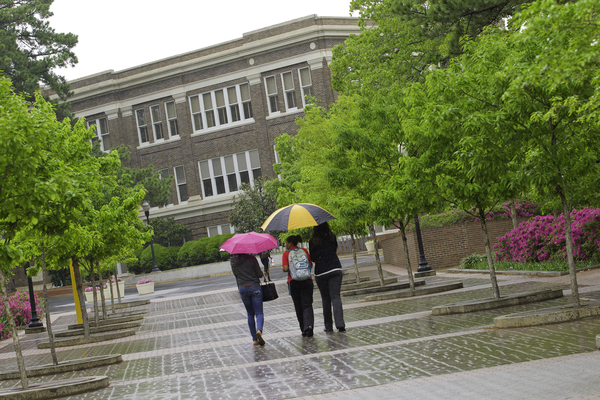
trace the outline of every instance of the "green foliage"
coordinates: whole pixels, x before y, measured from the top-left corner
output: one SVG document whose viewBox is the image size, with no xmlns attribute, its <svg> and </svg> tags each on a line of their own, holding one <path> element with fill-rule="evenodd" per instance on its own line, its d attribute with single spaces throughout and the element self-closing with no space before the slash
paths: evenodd
<svg viewBox="0 0 600 400">
<path fill-rule="evenodd" d="M 268 190 L 265 184 L 267 179 L 264 175 L 254 181 L 254 188 L 245 182 L 240 185 L 240 193 L 234 197 L 233 204 L 233 210 L 229 217 L 231 223 L 236 229 L 237 233 L 257 232 L 261 232 L 261 226 L 264 222 L 277 208 L 276 194 L 275 190 Z"/>
<path fill-rule="evenodd" d="M 177 262 L 183 267 L 192 266 L 216 262 L 229 260 L 229 253 L 220 251 L 220 246 L 229 238 L 233 236 L 233 234 L 226 234 L 224 235 L 220 235 L 210 238 L 206 237 L 195 241 L 186 242 L 181 248 L 177 256 Z"/>
<path fill-rule="evenodd" d="M 186 225 L 176 223 L 173 217 L 168 218 L 154 218 L 149 221 L 154 231 L 153 237 L 154 243 L 159 244 L 166 247 L 173 246 L 181 247 L 186 239 L 190 237 L 190 232 Z"/>
<path fill-rule="evenodd" d="M 10 79 L 16 92 L 25 96 L 28 101 L 34 101 L 35 97 L 34 93 L 39 91 L 40 83 L 49 86 L 64 102 L 70 94 L 66 79 L 53 71 L 60 67 L 74 66 L 77 62 L 77 58 L 72 51 L 78 40 L 77 36 L 71 33 L 57 33 L 50 27 L 48 19 L 54 14 L 49 10 L 54 0 L 25 0 L 19 1 L 10 0 L 2 2 L 0 9 L 0 69 L 6 77 Z M 67 104 L 62 104 L 56 112 L 60 121 L 67 114 Z"/>
<path fill-rule="evenodd" d="M 487 267 L 489 268 L 487 263 L 487 259 L 485 254 L 483 255 L 473 254 L 471 255 L 466 257 L 461 260 L 460 264 L 460 268 L 468 269 L 472 269 L 474 265 L 479 264 L 483 264 Z"/>
<path fill-rule="evenodd" d="M 506 261 L 496 261 L 494 264 L 495 269 L 502 271 L 507 271 L 511 270 L 518 271 L 568 271 L 569 269 L 568 261 L 564 260 L 553 260 L 541 262 L 528 262 Z M 489 270 L 489 267 L 484 255 L 484 260 L 480 262 L 474 262 L 461 268 L 481 270 Z M 588 261 L 581 261 L 577 262 L 577 268 L 584 268 L 597 265 L 597 261 L 590 260 Z"/>
<path fill-rule="evenodd" d="M 127 270 L 135 274 L 140 274 L 144 272 L 142 268 L 140 263 L 140 259 L 141 255 L 144 250 L 143 246 L 138 248 L 138 249 L 134 250 L 130 256 L 125 260 L 127 264 Z"/>
<path fill-rule="evenodd" d="M 159 244 L 153 244 L 157 267 L 162 271 L 178 268 L 177 257 L 178 251 L 181 250 L 177 247 L 164 247 Z M 147 273 L 152 271 L 153 265 L 151 246 L 147 246 L 142 252 L 140 258 L 140 268 L 142 272 Z"/>
</svg>

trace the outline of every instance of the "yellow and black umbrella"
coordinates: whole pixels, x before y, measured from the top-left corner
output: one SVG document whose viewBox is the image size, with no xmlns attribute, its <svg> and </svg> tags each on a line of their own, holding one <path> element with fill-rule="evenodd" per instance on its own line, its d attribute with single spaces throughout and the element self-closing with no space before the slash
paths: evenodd
<svg viewBox="0 0 600 400">
<path fill-rule="evenodd" d="M 265 231 L 276 231 L 274 230 L 286 231 L 306 227 L 315 226 L 336 218 L 324 209 L 316 205 L 307 203 L 297 203 L 278 209 L 268 217 L 261 227 Z"/>
</svg>

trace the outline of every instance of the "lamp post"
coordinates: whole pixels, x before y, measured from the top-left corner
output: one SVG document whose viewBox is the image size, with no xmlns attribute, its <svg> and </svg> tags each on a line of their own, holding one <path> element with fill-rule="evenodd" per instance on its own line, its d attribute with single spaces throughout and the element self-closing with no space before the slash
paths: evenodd
<svg viewBox="0 0 600 400">
<path fill-rule="evenodd" d="M 32 278 L 27 276 L 27 272 L 28 262 L 24 266 L 25 275 L 27 278 L 28 283 L 29 295 L 31 310 L 31 314 L 32 314 L 30 323 L 27 328 L 38 328 L 43 326 L 42 322 L 39 319 L 36 309 L 34 294 Z"/>
<path fill-rule="evenodd" d="M 151 238 L 150 244 L 151 248 L 153 263 L 153 267 L 152 272 L 160 272 L 160 270 L 157 266 L 156 261 L 153 245 L 153 238 Z M 147 225 L 150 225 L 149 220 L 149 214 L 150 206 L 149 204 L 145 199 L 142 205 L 147 221 Z"/>
<path fill-rule="evenodd" d="M 415 214 L 415 225 L 418 245 L 419 253 L 420 260 L 419 265 L 417 272 L 422 272 L 432 270 L 425 258 L 424 250 L 422 240 L 418 214 Z"/>
</svg>

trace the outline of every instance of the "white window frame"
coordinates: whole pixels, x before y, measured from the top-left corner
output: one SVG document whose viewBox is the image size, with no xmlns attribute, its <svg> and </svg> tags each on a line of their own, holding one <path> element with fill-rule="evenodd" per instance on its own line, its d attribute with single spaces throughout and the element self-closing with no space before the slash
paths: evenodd
<svg viewBox="0 0 600 400">
<path fill-rule="evenodd" d="M 260 158 L 257 160 L 259 164 L 257 168 L 253 168 L 251 154 L 255 152 L 259 158 L 260 156 L 257 149 L 253 149 L 247 151 L 235 153 L 209 159 L 202 160 L 198 162 L 199 172 L 201 183 L 202 194 L 203 198 L 210 198 L 224 196 L 234 193 L 238 193 L 242 180 L 242 173 L 247 171 L 248 177 L 248 181 L 251 187 L 254 188 L 254 171 L 261 170 L 261 176 L 262 172 L 260 165 Z M 226 166 L 225 162 L 225 158 L 230 156 L 233 158 L 234 171 L 236 180 L 236 191 L 230 191 Z M 217 193 L 217 177 L 223 177 L 223 185 L 225 189 L 223 193 Z M 215 176 L 213 160 L 219 160 L 219 164 L 221 168 L 221 175 Z M 241 155 L 243 154 L 247 169 L 241 170 L 238 161 L 238 154 Z M 212 194 L 207 196 L 204 185 L 204 181 L 210 179 Z M 205 176 L 202 172 L 202 163 L 207 163 L 209 176 Z"/>
<path fill-rule="evenodd" d="M 93 125 L 96 127 L 95 130 L 96 139 L 100 141 L 100 147 L 102 151 L 108 153 L 111 149 L 106 149 L 104 145 L 105 144 L 104 137 L 107 137 L 110 145 L 110 132 L 108 118 L 106 117 L 98 117 L 100 118 L 90 119 L 86 121 L 88 129 Z M 102 124 L 100 123 L 101 119 L 106 121 L 106 128 L 107 130 L 104 134 L 101 129 Z M 89 142 L 93 144 L 93 139 Z"/>
<path fill-rule="evenodd" d="M 244 84 L 237 85 L 237 90 L 239 93 L 239 102 L 242 106 L 242 110 L 244 118 L 244 119 L 248 120 L 249 119 L 253 119 L 253 114 L 251 100 L 250 87 L 249 83 L 242 83 Z M 246 86 L 248 89 L 248 97 L 250 97 L 246 100 L 245 101 L 242 95 L 242 86 Z M 246 116 L 246 108 L 250 109 L 249 110 L 250 116 Z M 248 104 L 248 107 L 246 107 L 246 104 Z"/>
<path fill-rule="evenodd" d="M 177 192 L 178 200 L 178 204 L 187 204 L 189 200 L 181 201 L 180 185 L 186 185 L 186 192 L 187 190 L 187 182 L 184 165 L 174 166 L 173 170 Z M 183 171 L 184 177 L 184 182 L 180 183 L 178 179 L 177 170 L 180 166 L 181 167 Z M 188 193 L 188 200 L 189 198 L 189 191 Z"/>
<path fill-rule="evenodd" d="M 302 101 L 303 107 L 306 107 L 307 104 L 306 99 L 307 94 L 305 93 L 306 88 L 310 87 L 311 94 L 307 95 L 312 96 L 312 90 L 313 86 L 312 81 L 312 77 L 310 67 L 305 67 L 303 68 L 299 68 L 298 71 L 298 79 L 301 87 Z M 310 84 L 306 84 L 302 80 L 301 71 L 303 70 L 307 70 L 308 72 L 308 76 L 310 80 Z"/>
<path fill-rule="evenodd" d="M 288 111 L 292 111 L 297 110 L 297 100 L 295 94 L 294 75 L 292 71 L 288 71 L 283 73 L 282 73 L 280 77 L 284 94 L 284 99 L 287 112 Z M 290 88 L 286 88 L 284 77 L 288 73 L 291 79 L 291 83 L 292 87 Z M 295 104 L 291 107 L 288 101 L 288 93 L 292 93 L 294 97 L 293 96 Z"/>
<path fill-rule="evenodd" d="M 244 111 L 244 104 L 249 103 L 251 111 L 251 99 L 243 101 L 240 87 L 244 85 L 248 85 L 248 82 L 235 85 L 230 85 L 213 91 L 196 94 L 189 97 L 189 103 L 193 133 L 205 132 L 243 123 L 254 122 L 253 116 L 247 117 Z M 218 107 L 216 93 L 222 90 L 224 100 L 227 122 L 222 124 L 219 115 L 219 109 L 224 107 Z M 238 105 L 239 116 L 241 118 L 237 121 L 232 121 L 231 105 Z M 229 89 L 235 88 L 237 103 L 230 104 L 229 99 Z M 212 111 L 215 125 L 208 128 L 208 120 L 205 113 Z M 204 96 L 210 97 L 212 105 L 212 109 L 206 109 L 204 102 Z M 194 121 L 196 115 L 200 120 L 201 125 L 200 129 L 196 129 L 196 125 Z M 198 102 L 199 109 L 194 113 L 193 104 L 194 100 Z M 248 89 L 248 94 L 250 93 Z"/>
<path fill-rule="evenodd" d="M 148 132 L 147 121 L 147 119 L 145 115 L 145 108 L 139 108 L 134 111 L 136 119 L 136 123 L 138 131 L 138 135 L 139 141 L 141 146 L 149 145 L 150 143 L 150 136 Z M 139 110 L 143 113 L 144 121 L 145 123 L 141 126 L 138 115 Z M 148 141 L 144 142 L 142 140 L 142 129 L 145 128 Z"/>
<path fill-rule="evenodd" d="M 216 225 L 210 226 L 206 228 L 208 237 L 213 237 L 210 233 L 211 228 L 217 228 L 217 235 L 222 235 L 223 233 L 222 227 L 229 224 L 219 224 L 221 225 Z M 235 227 L 229 223 L 230 233 L 235 233 Z"/>
<path fill-rule="evenodd" d="M 279 106 L 278 101 L 278 94 L 277 83 L 276 85 L 277 80 L 275 75 L 271 75 L 264 78 L 264 85 L 267 103 L 269 114 L 270 115 L 276 115 L 280 114 Z M 267 82 L 267 80 L 273 78 L 273 82 L 275 87 L 275 92 L 273 93 L 269 93 Z M 272 110 L 272 106 L 271 99 L 273 96 L 275 99 L 275 103 L 277 107 L 277 110 L 275 111 Z"/>
<path fill-rule="evenodd" d="M 163 129 L 162 122 L 161 108 L 159 104 L 156 104 L 149 107 L 152 123 L 152 127 L 154 138 L 154 142 L 157 143 L 162 142 L 169 139 L 165 135 L 165 130 Z M 153 109 L 157 110 L 158 116 L 161 120 L 155 121 Z M 157 130 L 161 130 L 162 138 L 158 138 L 157 134 Z M 157 128 L 158 125 L 158 129 Z"/>
<path fill-rule="evenodd" d="M 167 126 L 170 140 L 171 139 L 180 137 L 179 136 L 179 130 L 177 118 L 177 114 L 175 101 L 168 101 L 170 102 L 165 102 L 165 113 L 167 120 Z M 175 115 L 172 117 L 169 116 L 168 107 L 169 103 L 173 105 L 173 110 Z M 176 127 L 177 132 L 174 133 L 171 127 L 171 122 L 174 122 Z"/>
</svg>

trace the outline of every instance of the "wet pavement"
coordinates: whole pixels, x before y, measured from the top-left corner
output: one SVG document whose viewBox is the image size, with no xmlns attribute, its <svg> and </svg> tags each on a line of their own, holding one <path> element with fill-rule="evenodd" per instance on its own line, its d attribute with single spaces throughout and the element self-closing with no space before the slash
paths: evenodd
<svg viewBox="0 0 600 400">
<path fill-rule="evenodd" d="M 324 333 L 319 292 L 315 289 L 315 335 L 311 339 L 301 336 L 281 269 L 274 268 L 271 275 L 276 280 L 279 299 L 265 304 L 264 347 L 253 346 L 247 327 L 245 311 L 231 275 L 156 285 L 149 305 L 137 307 L 148 311 L 136 335 L 112 341 L 58 350 L 59 361 L 120 352 L 124 363 L 89 370 L 31 379 L 36 382 L 96 375 L 108 375 L 111 387 L 69 399 L 284 399 L 291 398 L 340 399 L 396 399 L 400 398 L 493 399 L 517 398 L 532 399 L 600 398 L 600 383 L 597 378 L 600 356 L 594 339 L 600 332 L 600 318 L 567 323 L 518 329 L 493 329 L 493 320 L 496 316 L 568 304 L 569 296 L 544 302 L 473 313 L 433 317 L 430 310 L 433 306 L 493 296 L 488 277 L 443 273 L 425 278 L 428 284 L 463 281 L 464 289 L 413 298 L 364 303 L 364 297 L 343 298 L 347 332 Z M 502 294 L 568 286 L 568 277 L 545 278 L 503 276 L 498 278 Z M 47 340 L 46 334 L 20 336 L 27 366 L 52 362 L 48 350 L 37 350 L 36 343 Z M 76 322 L 76 317 L 69 305 L 70 298 L 53 299 L 52 308 L 62 311 L 54 314 L 54 333 Z M 600 272 L 589 271 L 578 275 L 583 297 L 600 296 Z M 12 340 L 0 343 L 0 371 L 16 369 Z M 140 299 L 134 288 L 125 290 L 126 299 Z M 0 382 L 2 388 L 18 385 L 17 380 Z M 387 271 L 401 275 L 406 273 L 386 264 Z M 363 265 L 372 265 L 371 260 L 362 258 Z"/>
</svg>

